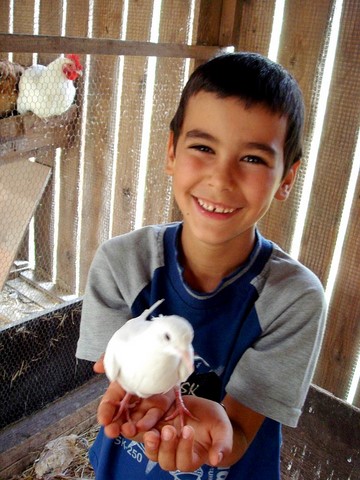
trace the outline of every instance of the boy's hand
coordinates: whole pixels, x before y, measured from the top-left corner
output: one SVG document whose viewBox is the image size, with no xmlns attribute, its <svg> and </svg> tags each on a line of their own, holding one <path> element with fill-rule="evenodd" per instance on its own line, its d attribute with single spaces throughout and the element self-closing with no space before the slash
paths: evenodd
<svg viewBox="0 0 360 480">
<path fill-rule="evenodd" d="M 97 415 L 99 423 L 105 427 L 105 434 L 111 438 L 116 438 L 121 434 L 128 438 L 131 438 L 138 441 L 142 441 L 142 433 L 151 429 L 155 426 L 169 409 L 174 401 L 176 395 L 171 391 L 164 395 L 154 395 L 146 399 L 141 399 L 134 396 L 134 401 L 136 405 L 130 412 L 131 422 L 128 422 L 124 416 L 114 422 L 112 421 L 117 412 L 117 404 L 122 400 L 125 395 L 124 389 L 116 382 L 111 382 L 104 395 L 99 405 Z M 104 373 L 103 356 L 94 365 L 94 371 L 98 373 Z"/>
<path fill-rule="evenodd" d="M 163 425 L 160 431 L 154 430 L 147 432 L 143 435 L 146 454 L 150 460 L 158 462 L 162 469 L 169 471 L 175 470 L 186 471 L 193 471 L 205 464 L 216 466 L 220 464 L 225 456 L 229 455 L 232 449 L 233 433 L 231 422 L 222 406 L 212 401 L 194 396 L 186 396 L 182 398 L 197 420 L 186 417 L 186 425 L 178 436 L 178 429 L 173 425 Z"/>
<path fill-rule="evenodd" d="M 102 355 L 95 363 L 93 366 L 93 369 L 95 373 L 105 373 L 104 362 L 103 363 L 104 355 Z"/>
<path fill-rule="evenodd" d="M 186 425 L 180 433 L 178 417 L 170 424 L 162 420 L 174 403 L 175 395 L 173 390 L 164 395 L 155 395 L 146 399 L 134 398 L 136 405 L 130 412 L 131 422 L 122 417 L 115 422 L 112 421 L 117 411 L 116 403 L 123 399 L 125 392 L 117 382 L 111 382 L 98 407 L 98 422 L 105 427 L 105 434 L 111 438 L 117 438 L 120 434 L 135 441 L 144 442 L 147 455 L 149 459 L 157 462 L 165 470 L 194 471 L 203 464 L 219 465 L 224 457 L 232 451 L 233 431 L 231 423 L 223 407 L 215 402 L 195 396 L 185 396 L 183 399 L 187 407 L 193 413 L 197 420 L 186 417 Z M 101 357 L 94 365 L 94 370 L 98 373 L 104 373 L 103 361 Z"/>
</svg>

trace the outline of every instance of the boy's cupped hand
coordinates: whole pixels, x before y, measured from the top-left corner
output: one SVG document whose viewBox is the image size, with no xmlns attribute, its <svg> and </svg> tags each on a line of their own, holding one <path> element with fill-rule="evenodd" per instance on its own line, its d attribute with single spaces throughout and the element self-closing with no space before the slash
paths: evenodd
<svg viewBox="0 0 360 480">
<path fill-rule="evenodd" d="M 165 422 L 163 418 L 170 413 L 174 407 L 175 394 L 173 390 L 165 394 L 154 395 L 148 398 L 142 399 L 134 396 L 134 405 L 130 412 L 130 421 L 124 416 L 114 422 L 113 419 L 117 412 L 117 404 L 124 397 L 125 392 L 117 382 L 111 382 L 102 399 L 98 408 L 98 421 L 104 428 L 105 434 L 112 439 L 121 435 L 136 441 L 143 442 L 145 446 L 145 452 L 149 459 L 159 463 L 160 467 L 165 470 L 193 471 L 205 464 L 216 466 L 220 464 L 223 458 L 232 450 L 233 432 L 231 423 L 223 407 L 215 402 L 203 398 L 192 396 L 184 396 L 183 399 L 186 406 L 194 415 L 196 419 L 186 417 L 186 425 L 180 431 L 179 418 Z M 96 373 L 104 373 L 102 358 L 93 366 Z"/>
</svg>

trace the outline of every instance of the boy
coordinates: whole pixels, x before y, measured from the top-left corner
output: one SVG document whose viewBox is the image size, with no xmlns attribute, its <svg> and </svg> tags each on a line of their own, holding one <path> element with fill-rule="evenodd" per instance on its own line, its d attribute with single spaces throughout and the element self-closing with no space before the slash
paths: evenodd
<svg viewBox="0 0 360 480">
<path fill-rule="evenodd" d="M 174 195 L 183 216 L 183 222 L 144 228 L 108 241 L 98 250 L 91 268 L 85 296 L 77 357 L 95 361 L 101 356 L 111 335 L 129 318 L 137 316 L 157 300 L 165 298 L 155 314 L 180 314 L 192 323 L 195 333 L 193 345 L 198 357 L 195 372 L 183 386 L 184 401 L 197 420 L 186 416 L 186 425 L 179 434 L 176 421 L 166 424 L 161 420 L 173 407 L 173 392 L 140 401 L 131 412 L 133 422 L 112 421 L 115 409 L 113 403 L 102 400 L 98 412 L 99 422 L 106 427 L 100 432 L 90 455 L 98 479 L 180 479 L 275 480 L 280 478 L 279 460 L 282 424 L 296 426 L 315 366 L 321 343 L 325 313 L 323 290 L 317 278 L 307 269 L 261 235 L 255 226 L 268 209 L 273 199 L 286 200 L 293 185 L 300 160 L 303 119 L 302 95 L 294 79 L 280 66 L 257 54 L 236 53 L 216 57 L 195 70 L 185 88 L 171 126 L 167 149 L 166 172 L 172 176 Z M 111 383 L 103 400 L 119 401 L 125 394 L 119 384 Z M 95 370 L 102 373 L 103 367 L 101 360 L 95 364 Z"/>
</svg>

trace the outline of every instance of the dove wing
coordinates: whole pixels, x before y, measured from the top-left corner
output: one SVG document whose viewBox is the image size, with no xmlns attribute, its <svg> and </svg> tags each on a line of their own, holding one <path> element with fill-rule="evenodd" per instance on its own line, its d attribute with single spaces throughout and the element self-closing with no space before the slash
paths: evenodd
<svg viewBox="0 0 360 480">
<path fill-rule="evenodd" d="M 132 362 L 137 353 L 136 344 L 138 343 L 137 339 L 148 329 L 151 324 L 151 321 L 146 321 L 139 317 L 129 320 L 118 330 L 114 334 L 109 341 L 105 352 L 104 361 L 105 372 L 110 381 L 119 380 L 124 366 Z"/>
<path fill-rule="evenodd" d="M 106 374 L 109 380 L 113 381 L 119 378 L 121 369 L 121 357 L 123 348 L 120 332 L 121 328 L 112 336 L 108 344 L 105 352 L 104 361 L 104 366 Z"/>
</svg>

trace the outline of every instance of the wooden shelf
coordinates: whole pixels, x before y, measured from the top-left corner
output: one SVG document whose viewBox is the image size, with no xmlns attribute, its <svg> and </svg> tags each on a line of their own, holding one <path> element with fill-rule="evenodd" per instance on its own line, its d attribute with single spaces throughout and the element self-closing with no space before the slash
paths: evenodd
<svg viewBox="0 0 360 480">
<path fill-rule="evenodd" d="M 76 121 L 78 114 L 78 109 L 76 105 L 72 105 L 64 114 L 43 119 L 31 113 L 9 117 L 0 120 L 0 165 L 27 157 L 36 156 L 36 152 L 40 149 L 52 149 L 60 147 L 68 147 L 75 137 L 76 125 Z"/>
</svg>

